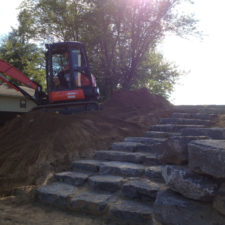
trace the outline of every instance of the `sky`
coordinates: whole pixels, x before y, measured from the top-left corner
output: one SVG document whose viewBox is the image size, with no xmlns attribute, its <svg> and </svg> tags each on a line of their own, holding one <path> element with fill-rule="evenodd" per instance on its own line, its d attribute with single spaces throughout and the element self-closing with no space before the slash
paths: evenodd
<svg viewBox="0 0 225 225">
<path fill-rule="evenodd" d="M 186 71 L 185 75 L 181 77 L 175 86 L 175 89 L 171 96 L 170 101 L 175 104 L 186 104 L 225 104 L 225 61 L 225 29 L 224 27 L 225 15 L 224 11 L 225 7 L 225 0 L 194 0 L 195 4 L 187 9 L 191 10 L 199 21 L 199 29 L 203 32 L 204 36 L 203 40 L 196 38 L 183 39 L 172 35 L 166 37 L 166 38 L 159 47 L 160 50 L 168 61 L 173 62 L 177 65 L 180 70 Z M 8 0 L 1 4 L 0 13 L 1 28 L 0 33 L 0 39 L 10 32 L 11 27 L 16 27 L 18 10 L 17 9 L 22 0 Z"/>
</svg>

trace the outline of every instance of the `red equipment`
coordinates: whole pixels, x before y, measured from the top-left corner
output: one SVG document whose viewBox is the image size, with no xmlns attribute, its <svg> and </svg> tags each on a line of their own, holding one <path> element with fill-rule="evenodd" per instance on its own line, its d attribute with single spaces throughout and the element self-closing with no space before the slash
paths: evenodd
<svg viewBox="0 0 225 225">
<path fill-rule="evenodd" d="M 96 83 L 95 77 L 91 74 L 89 64 L 84 45 L 79 42 L 64 42 L 60 43 L 46 44 L 47 51 L 46 54 L 46 69 L 47 93 L 44 93 L 41 86 L 35 82 L 31 80 L 18 70 L 2 60 L 0 60 L 0 72 L 5 74 L 31 88 L 35 89 L 35 95 L 31 96 L 25 91 L 13 82 L 9 80 L 4 76 L 0 74 L 0 79 L 16 90 L 21 92 L 24 96 L 29 98 L 37 104 L 36 109 L 40 109 L 50 111 L 58 111 L 62 113 L 71 113 L 75 111 L 98 110 L 98 104 L 97 100 L 99 96 L 99 90 Z"/>
</svg>

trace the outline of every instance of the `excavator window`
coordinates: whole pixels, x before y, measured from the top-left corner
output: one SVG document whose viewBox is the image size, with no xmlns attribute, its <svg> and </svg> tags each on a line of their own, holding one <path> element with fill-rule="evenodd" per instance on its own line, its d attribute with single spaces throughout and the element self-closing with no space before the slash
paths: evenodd
<svg viewBox="0 0 225 225">
<path fill-rule="evenodd" d="M 71 87 L 70 82 L 71 84 L 70 77 L 70 71 L 69 58 L 69 54 L 67 51 L 63 51 L 65 52 L 56 53 L 52 55 L 52 63 L 53 77 L 54 89 L 71 89 Z"/>
<path fill-rule="evenodd" d="M 91 85 L 91 82 L 87 67 L 89 67 L 82 49 L 76 48 L 63 48 L 53 49 L 51 56 L 52 60 L 51 61 L 52 68 L 47 69 L 50 71 L 50 70 L 53 72 L 48 75 L 48 79 L 50 79 L 51 87 L 50 85 L 51 90 L 57 91 L 64 90 L 73 90 L 77 88 L 82 88 L 83 86 L 87 86 Z"/>
</svg>

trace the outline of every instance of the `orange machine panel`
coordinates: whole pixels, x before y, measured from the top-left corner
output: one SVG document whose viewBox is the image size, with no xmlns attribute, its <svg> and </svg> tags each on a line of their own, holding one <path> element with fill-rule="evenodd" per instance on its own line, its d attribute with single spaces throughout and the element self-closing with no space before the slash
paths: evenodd
<svg viewBox="0 0 225 225">
<path fill-rule="evenodd" d="M 82 100 L 85 99 L 84 91 L 81 89 L 77 90 L 67 91 L 63 91 L 51 92 L 49 95 L 49 99 L 50 103 L 52 103 L 62 101 L 78 100 Z"/>
</svg>

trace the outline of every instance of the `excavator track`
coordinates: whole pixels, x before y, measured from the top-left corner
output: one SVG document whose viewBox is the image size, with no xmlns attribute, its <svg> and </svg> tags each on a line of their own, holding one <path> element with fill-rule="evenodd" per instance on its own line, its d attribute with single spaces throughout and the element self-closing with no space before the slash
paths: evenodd
<svg viewBox="0 0 225 225">
<path fill-rule="evenodd" d="M 48 104 L 44 105 L 40 105 L 34 108 L 33 111 L 53 112 L 59 113 L 62 114 L 71 114 L 79 112 L 92 111 L 98 111 L 99 109 L 99 103 L 96 101 L 90 101 L 86 102 L 82 101 L 84 102 L 76 102 L 62 103 Z"/>
</svg>

